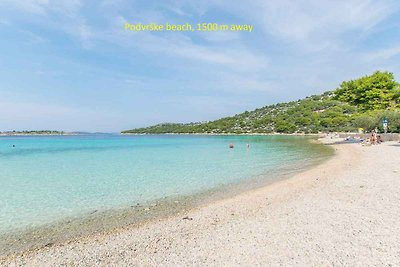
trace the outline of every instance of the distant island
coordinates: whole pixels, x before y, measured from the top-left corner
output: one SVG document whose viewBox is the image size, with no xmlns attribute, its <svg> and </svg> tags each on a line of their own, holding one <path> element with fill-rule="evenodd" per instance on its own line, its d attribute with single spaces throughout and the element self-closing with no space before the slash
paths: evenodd
<svg viewBox="0 0 400 267">
<path fill-rule="evenodd" d="M 0 132 L 0 136 L 11 136 L 30 135 L 73 135 L 76 133 L 71 133 L 62 131 L 48 130 L 27 130 L 25 131 L 8 131 Z"/>
<path fill-rule="evenodd" d="M 87 132 L 77 131 L 69 132 L 54 130 L 25 130 L 23 131 L 7 131 L 1 132 L 0 130 L 0 136 L 19 136 L 40 135 L 101 135 L 116 134 L 114 133 L 92 132 Z"/>
<path fill-rule="evenodd" d="M 400 85 L 396 82 L 392 73 L 388 72 L 377 71 L 371 75 L 348 81 L 344 81 L 335 91 L 328 91 L 320 95 L 314 95 L 300 100 L 266 106 L 252 111 L 246 111 L 237 115 L 207 122 L 187 123 L 163 123 L 148 127 L 122 131 L 121 134 L 164 134 L 168 133 L 183 134 L 194 134 L 198 133 L 207 134 L 228 134 L 283 133 L 302 133 L 306 134 L 324 132 L 353 132 L 361 130 L 369 131 L 376 128 L 383 132 L 383 119 L 388 121 L 388 132 L 400 133 Z"/>
</svg>

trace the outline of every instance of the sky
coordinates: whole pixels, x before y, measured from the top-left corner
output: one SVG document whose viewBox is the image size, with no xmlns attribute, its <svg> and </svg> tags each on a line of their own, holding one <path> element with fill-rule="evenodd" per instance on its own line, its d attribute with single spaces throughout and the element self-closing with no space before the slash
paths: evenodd
<svg viewBox="0 0 400 267">
<path fill-rule="evenodd" d="M 377 70 L 394 72 L 397 81 L 400 74 L 400 1 L 340 0 L 335 1 L 313 0 L 304 1 L 272 0 L 227 1 L 219 0 L 188 1 L 182 0 L 149 1 L 131 0 L 0 0 L 0 131 L 46 129 L 70 131 L 90 131 L 113 132 L 165 122 L 191 122 L 211 120 L 279 102 L 295 100 L 336 88 L 343 81 L 370 74 Z M 123 30 L 125 22 L 132 23 L 184 24 L 188 23 L 251 24 L 254 28 L 252 32 L 135 32 Z"/>
</svg>

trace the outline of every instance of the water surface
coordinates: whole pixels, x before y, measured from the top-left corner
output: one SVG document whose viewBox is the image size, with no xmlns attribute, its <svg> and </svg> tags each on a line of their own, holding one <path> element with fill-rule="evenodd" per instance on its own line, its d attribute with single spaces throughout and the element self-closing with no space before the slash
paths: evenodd
<svg viewBox="0 0 400 267">
<path fill-rule="evenodd" d="M 296 168 L 319 158 L 327 153 L 326 149 L 318 145 L 309 143 L 307 137 L 284 136 L 182 136 L 168 135 L 146 136 L 96 135 L 84 135 L 80 136 L 38 136 L 0 137 L 0 234 L 30 229 L 67 218 L 76 218 L 97 211 L 104 211 L 133 205 L 149 203 L 158 199 L 196 194 L 212 189 L 253 179 L 261 175 L 275 172 L 283 168 Z M 229 143 L 234 143 L 235 149 L 228 148 Z M 273 180 L 275 175 L 268 178 Z"/>
</svg>

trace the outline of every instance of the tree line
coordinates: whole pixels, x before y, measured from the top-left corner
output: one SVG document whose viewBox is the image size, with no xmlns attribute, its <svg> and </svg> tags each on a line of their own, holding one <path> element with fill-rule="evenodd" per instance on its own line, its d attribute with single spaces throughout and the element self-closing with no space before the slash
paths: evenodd
<svg viewBox="0 0 400 267">
<path fill-rule="evenodd" d="M 266 106 L 252 111 L 248 111 L 229 117 L 222 118 L 214 121 L 199 123 L 166 123 L 124 131 L 121 133 L 144 134 L 185 133 L 237 134 L 254 133 L 311 133 L 340 131 L 353 132 L 361 128 L 367 131 L 377 128 L 383 131 L 382 121 L 386 118 L 389 122 L 388 132 L 400 132 L 400 86 L 394 78 L 393 73 L 377 71 L 370 75 L 353 80 L 342 82 L 337 89 L 318 95 L 314 95 L 300 100 Z"/>
</svg>

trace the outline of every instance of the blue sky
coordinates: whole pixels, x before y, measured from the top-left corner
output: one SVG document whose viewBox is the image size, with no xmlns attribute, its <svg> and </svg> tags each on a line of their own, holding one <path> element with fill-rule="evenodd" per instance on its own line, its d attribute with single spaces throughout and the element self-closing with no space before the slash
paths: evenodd
<svg viewBox="0 0 400 267">
<path fill-rule="evenodd" d="M 196 1 L 138 1 L 112 0 L 94 1 L 72 0 L 0 0 L 0 130 L 48 129 L 96 131 L 116 131 L 163 122 L 185 122 L 210 120 L 282 101 L 296 100 L 305 96 L 336 88 L 341 81 L 372 73 L 377 69 L 392 71 L 398 79 L 400 68 L 400 1 L 377 1 L 360 0 L 334 1 L 312 0 L 304 1 L 270 0 L 230 1 L 212 0 Z M 125 22 L 136 23 L 191 23 L 212 22 L 228 24 L 253 24 L 253 32 L 125 32 L 123 28 Z"/>
</svg>

